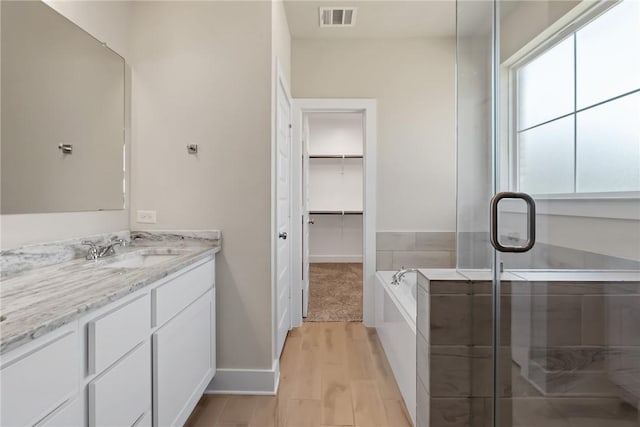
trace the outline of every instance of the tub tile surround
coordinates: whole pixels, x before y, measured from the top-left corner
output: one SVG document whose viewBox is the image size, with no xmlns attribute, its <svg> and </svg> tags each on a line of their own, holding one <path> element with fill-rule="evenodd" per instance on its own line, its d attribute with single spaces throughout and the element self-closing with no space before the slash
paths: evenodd
<svg viewBox="0 0 640 427">
<path fill-rule="evenodd" d="M 117 254 L 125 256 L 141 249 L 157 250 L 161 253 L 176 253 L 175 257 L 156 264 L 135 268 L 103 268 L 104 264 L 109 262 L 109 258 L 93 261 L 85 260 L 86 246 L 79 251 L 77 245 L 79 241 L 87 238 L 58 242 L 52 244 L 34 245 L 26 249 L 20 248 L 10 251 L 6 265 L 13 273 L 2 278 L 0 285 L 1 314 L 6 317 L 0 331 L 0 354 L 7 352 L 112 302 L 174 273 L 193 263 L 211 256 L 221 250 L 221 235 L 219 231 L 194 232 L 163 231 L 159 232 L 127 232 L 87 237 L 98 242 L 101 237 L 123 236 L 132 238 L 130 246 L 116 248 Z M 32 254 L 41 254 L 42 263 L 32 261 L 39 257 Z M 11 270 L 11 261 L 21 266 Z M 60 261 L 51 265 L 53 259 Z M 2 257 L 4 263 L 5 255 L 4 251 Z M 32 268 L 26 269 L 25 264 Z"/>
<path fill-rule="evenodd" d="M 568 269 L 583 270 L 587 269 L 598 270 L 640 270 L 640 260 L 628 259 L 550 244 L 540 241 L 541 237 L 539 236 L 534 248 L 528 252 L 515 254 L 505 253 L 501 255 L 505 270 L 526 269 Z M 457 254 L 457 267 L 468 269 L 479 268 L 485 268 L 491 264 L 491 254 L 493 249 L 487 232 L 460 232 L 458 236 L 459 247 L 464 249 Z M 514 245 L 521 245 L 523 241 L 502 236 L 501 241 Z"/>
<path fill-rule="evenodd" d="M 403 266 L 409 268 L 450 268 L 455 266 L 455 232 L 377 232 L 377 270 L 384 270 L 399 269 Z"/>
<path fill-rule="evenodd" d="M 584 422 L 614 427 L 636 425 L 640 420 L 637 409 L 640 402 L 640 330 L 640 277 L 637 272 L 555 272 L 535 272 L 503 273 L 500 302 L 502 319 L 500 357 L 501 426 L 556 425 L 570 427 Z M 491 273 L 487 271 L 422 270 L 418 277 L 418 335 L 418 396 L 424 396 L 418 403 L 418 426 L 440 426 L 490 426 L 492 419 L 492 318 Z"/>
</svg>

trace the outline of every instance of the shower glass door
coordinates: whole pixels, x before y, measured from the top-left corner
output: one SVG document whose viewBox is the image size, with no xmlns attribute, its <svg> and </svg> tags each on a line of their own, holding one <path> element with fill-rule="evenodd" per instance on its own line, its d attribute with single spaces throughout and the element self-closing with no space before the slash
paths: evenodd
<svg viewBox="0 0 640 427">
<path fill-rule="evenodd" d="M 492 283 L 492 388 L 474 382 L 490 367 L 471 362 L 471 425 L 536 426 L 639 426 L 640 375 L 640 54 L 640 2 L 633 0 L 607 2 L 541 1 L 459 1 L 457 6 L 458 130 L 458 269 L 491 271 Z M 481 309 L 472 305 L 472 314 Z M 491 198 L 495 208 L 491 216 Z"/>
</svg>

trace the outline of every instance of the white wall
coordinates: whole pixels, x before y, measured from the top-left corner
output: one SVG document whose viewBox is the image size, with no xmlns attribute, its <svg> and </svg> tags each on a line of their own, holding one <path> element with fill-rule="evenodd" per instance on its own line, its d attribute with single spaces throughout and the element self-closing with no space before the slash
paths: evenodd
<svg viewBox="0 0 640 427">
<path fill-rule="evenodd" d="M 221 229 L 223 234 L 223 250 L 216 258 L 218 346 L 218 364 L 220 368 L 270 369 L 272 365 L 271 176 L 271 93 L 272 89 L 271 6 L 268 2 L 135 2 L 132 7 L 133 129 L 131 227 L 155 229 Z M 147 225 L 134 223 L 137 209 L 157 210 L 157 224 Z M 187 155 L 186 146 L 190 143 L 199 144 L 199 155 Z"/>
<path fill-rule="evenodd" d="M 319 158 L 309 160 L 309 173 L 308 198 L 310 211 L 363 211 L 363 162 L 362 158 L 332 159 Z M 362 262 L 363 244 L 363 215 L 332 215 L 310 215 L 314 222 L 309 228 L 310 232 L 309 241 L 310 262 Z M 309 155 L 363 155 L 363 115 L 358 113 L 315 113 L 308 115 L 309 137 Z"/>
<path fill-rule="evenodd" d="M 455 127 L 454 123 L 455 41 L 450 38 L 439 39 L 331 40 L 293 40 L 292 45 L 292 91 L 295 98 L 376 98 L 378 102 L 377 231 L 455 231 Z"/>
<path fill-rule="evenodd" d="M 46 241 L 70 239 L 87 235 L 104 233 L 129 229 L 129 214 L 127 210 L 115 211 L 63 213 L 45 214 L 5 215 L 0 216 L 0 247 L 4 250 L 22 245 Z M 113 2 L 101 1 L 89 2 L 47 1 L 52 7 L 97 38 L 105 42 L 114 50 L 127 59 L 127 46 L 130 4 L 126 2 Z"/>
</svg>

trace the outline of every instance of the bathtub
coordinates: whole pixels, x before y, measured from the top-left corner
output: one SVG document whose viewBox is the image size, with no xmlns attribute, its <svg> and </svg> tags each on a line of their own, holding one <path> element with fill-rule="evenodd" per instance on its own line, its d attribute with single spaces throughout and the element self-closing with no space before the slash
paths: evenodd
<svg viewBox="0 0 640 427">
<path fill-rule="evenodd" d="M 415 426 L 416 424 L 416 308 L 417 273 L 413 272 L 405 275 L 399 285 L 391 285 L 392 277 L 395 271 L 378 271 L 375 295 L 375 326 L 381 343 L 391 367 L 408 411 Z"/>
</svg>

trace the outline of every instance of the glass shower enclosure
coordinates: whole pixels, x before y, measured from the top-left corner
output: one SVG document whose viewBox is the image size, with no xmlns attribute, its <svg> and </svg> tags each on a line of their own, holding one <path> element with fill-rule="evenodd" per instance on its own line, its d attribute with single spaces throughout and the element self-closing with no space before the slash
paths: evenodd
<svg viewBox="0 0 640 427">
<path fill-rule="evenodd" d="M 457 268 L 460 273 L 485 272 L 491 280 L 492 363 L 492 388 L 482 391 L 472 383 L 477 373 L 472 372 L 469 396 L 470 417 L 454 425 L 553 427 L 596 427 L 640 426 L 640 255 L 640 2 L 633 0 L 609 1 L 481 1 L 457 1 Z M 448 423 L 431 418 L 431 426 Z"/>
</svg>

